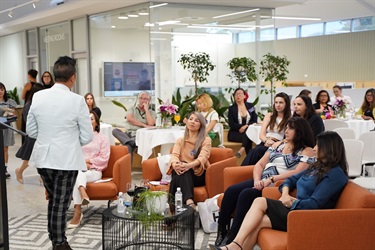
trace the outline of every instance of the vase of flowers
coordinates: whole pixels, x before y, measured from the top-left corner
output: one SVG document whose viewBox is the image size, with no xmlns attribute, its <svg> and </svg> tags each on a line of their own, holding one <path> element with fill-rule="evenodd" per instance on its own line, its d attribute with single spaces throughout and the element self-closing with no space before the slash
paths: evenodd
<svg viewBox="0 0 375 250">
<path fill-rule="evenodd" d="M 159 107 L 159 113 L 161 117 L 161 127 L 165 129 L 167 128 L 171 128 L 172 126 L 172 118 L 177 112 L 178 108 L 179 107 L 175 105 L 170 103 L 168 99 L 167 102 L 162 102 L 160 106 Z"/>
<path fill-rule="evenodd" d="M 341 119 L 345 119 L 346 117 L 346 104 L 345 100 L 337 98 L 336 102 L 334 104 L 335 110 L 338 118 Z"/>
</svg>

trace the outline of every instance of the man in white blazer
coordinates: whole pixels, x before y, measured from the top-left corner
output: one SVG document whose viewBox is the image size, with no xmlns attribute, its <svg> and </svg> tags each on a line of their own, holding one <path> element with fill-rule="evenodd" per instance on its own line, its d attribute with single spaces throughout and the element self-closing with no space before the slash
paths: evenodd
<svg viewBox="0 0 375 250">
<path fill-rule="evenodd" d="M 35 138 L 36 140 L 28 165 L 36 167 L 43 181 L 48 194 L 48 232 L 54 250 L 71 249 L 68 243 L 65 235 L 66 225 L 66 213 L 69 207 L 77 175 L 79 170 L 87 170 L 83 153 L 81 146 L 87 144 L 92 141 L 93 136 L 92 127 L 87 106 L 83 97 L 70 91 L 76 80 L 75 60 L 69 57 L 65 56 L 59 58 L 54 65 L 53 71 L 56 82 L 52 88 L 38 92 L 34 95 L 33 100 L 27 119 L 26 130 L 30 138 Z"/>
</svg>

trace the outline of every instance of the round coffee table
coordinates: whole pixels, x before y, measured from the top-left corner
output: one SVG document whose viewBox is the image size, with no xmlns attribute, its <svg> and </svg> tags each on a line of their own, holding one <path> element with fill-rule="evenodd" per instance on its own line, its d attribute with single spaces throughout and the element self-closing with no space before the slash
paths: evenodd
<svg viewBox="0 0 375 250">
<path fill-rule="evenodd" d="M 180 249 L 194 249 L 194 210 L 190 207 L 177 215 L 173 215 L 170 213 L 162 216 L 162 219 L 145 223 L 144 219 L 140 220 L 139 218 L 146 218 L 143 216 L 139 217 L 139 212 L 133 211 L 128 212 L 118 215 L 116 207 L 110 207 L 105 210 L 102 215 L 102 250 L 127 249 L 161 249 L 165 250 Z"/>
</svg>

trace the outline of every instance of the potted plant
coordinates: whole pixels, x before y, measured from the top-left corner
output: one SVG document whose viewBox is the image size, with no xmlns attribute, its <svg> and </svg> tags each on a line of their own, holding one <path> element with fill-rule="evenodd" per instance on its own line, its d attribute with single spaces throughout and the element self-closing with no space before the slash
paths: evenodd
<svg viewBox="0 0 375 250">
<path fill-rule="evenodd" d="M 7 94 L 9 98 L 14 100 L 17 104 L 18 106 L 20 103 L 20 101 L 18 93 L 17 87 L 13 87 L 15 88 L 13 90 L 9 90 L 8 89 Z"/>
<path fill-rule="evenodd" d="M 271 95 L 271 105 L 272 107 L 273 100 L 273 96 L 276 92 L 275 87 L 274 85 L 275 81 L 280 81 L 282 82 L 282 86 L 287 86 L 286 79 L 287 81 L 287 74 L 289 73 L 288 68 L 290 62 L 284 55 L 283 57 L 275 56 L 269 53 L 268 53 L 263 56 L 264 59 L 260 62 L 260 71 L 259 73 L 264 77 L 264 81 L 269 81 L 271 85 L 269 90 L 265 89 L 263 90 L 266 94 L 270 93 Z M 262 89 L 261 94 L 263 91 Z"/>
<path fill-rule="evenodd" d="M 190 80 L 191 78 L 194 82 L 195 86 L 195 94 L 197 94 L 198 88 L 198 83 L 207 82 L 207 77 L 209 76 L 209 72 L 214 70 L 215 66 L 210 59 L 210 55 L 204 52 L 197 52 L 199 53 L 194 53 L 182 54 L 180 58 L 177 62 L 179 62 L 183 67 L 183 69 L 188 69 L 191 75 Z"/>
<path fill-rule="evenodd" d="M 232 70 L 232 74 L 228 74 L 228 75 L 232 80 L 232 82 L 236 81 L 238 84 L 239 88 L 241 83 L 245 83 L 247 81 L 252 82 L 257 80 L 257 76 L 255 68 L 256 64 L 255 61 L 248 57 L 236 57 L 227 62 L 227 66 Z"/>
</svg>

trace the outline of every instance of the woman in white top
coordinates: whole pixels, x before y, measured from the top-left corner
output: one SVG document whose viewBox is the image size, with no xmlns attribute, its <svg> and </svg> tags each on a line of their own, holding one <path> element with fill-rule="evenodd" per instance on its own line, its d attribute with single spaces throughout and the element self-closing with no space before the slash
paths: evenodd
<svg viewBox="0 0 375 250">
<path fill-rule="evenodd" d="M 348 104 L 349 106 L 352 102 L 351 98 L 342 94 L 342 90 L 341 86 L 337 85 L 336 84 L 333 88 L 333 90 L 334 96 L 330 98 L 330 104 L 333 106 L 335 106 L 336 101 L 339 100 L 343 100 L 347 107 L 348 109 Z"/>
<path fill-rule="evenodd" d="M 219 116 L 216 110 L 212 108 L 213 106 L 213 102 L 211 98 L 207 93 L 203 93 L 196 98 L 196 106 L 198 110 L 198 112 L 202 114 L 206 121 L 206 132 L 208 133 L 211 131 L 215 132 L 219 132 L 219 131 L 216 125 L 219 121 Z"/>
<path fill-rule="evenodd" d="M 259 137 L 261 141 L 255 148 L 250 150 L 241 165 L 243 166 L 250 165 L 255 165 L 263 156 L 269 147 L 273 145 L 274 143 L 283 139 L 284 137 L 285 127 L 288 120 L 291 117 L 290 100 L 289 96 L 285 92 L 281 92 L 276 94 L 274 98 L 273 110 L 272 113 L 267 113 L 263 121 L 261 131 Z"/>
</svg>

